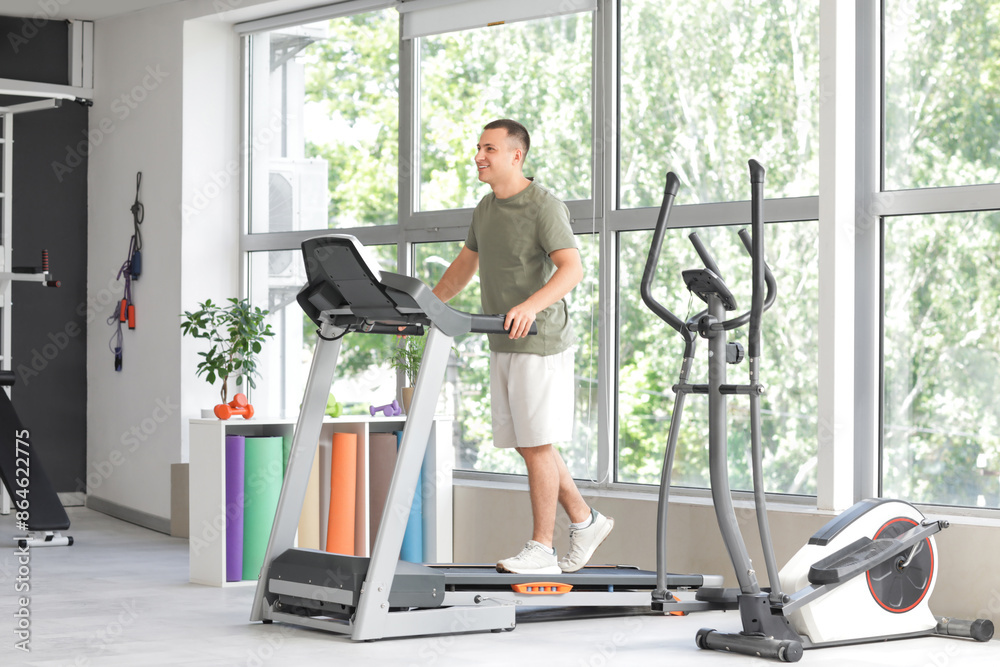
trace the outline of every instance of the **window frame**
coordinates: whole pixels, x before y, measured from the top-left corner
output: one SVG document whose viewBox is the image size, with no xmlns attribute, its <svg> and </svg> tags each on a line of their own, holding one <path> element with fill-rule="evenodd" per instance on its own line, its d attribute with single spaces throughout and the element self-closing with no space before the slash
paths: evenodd
<svg viewBox="0 0 1000 667">
<path fill-rule="evenodd" d="M 871 301 L 878 306 L 874 322 L 867 323 L 869 332 L 874 334 L 871 344 L 878 371 L 876 377 L 871 378 L 867 388 L 876 387 L 873 399 L 878 414 L 871 422 L 860 425 L 869 428 L 872 445 L 864 450 L 864 469 L 857 485 L 869 495 L 882 497 L 884 474 L 884 324 L 883 320 L 885 289 L 885 234 L 888 219 L 909 216 L 992 211 L 1000 210 L 1000 183 L 901 189 L 887 189 L 885 182 L 886 167 L 884 98 L 886 93 L 885 78 L 886 54 L 883 48 L 885 0 L 866 8 L 867 14 L 859 17 L 859 58 L 863 49 L 871 64 L 859 85 L 859 95 L 866 95 L 857 109 L 860 120 L 864 109 L 878 110 L 870 114 L 871 126 L 864 126 L 864 141 L 859 137 L 859 149 L 863 144 L 867 150 L 866 160 L 858 161 L 867 171 L 859 181 L 869 188 L 870 196 L 860 210 L 858 225 L 865 230 L 864 276 L 877 277 L 878 292 Z M 1000 517 L 1000 508 L 980 508 L 952 505 L 920 504 L 952 515 L 995 518 Z"/>
<path fill-rule="evenodd" d="M 820 145 L 820 195 L 768 200 L 765 207 L 765 224 L 819 219 L 821 227 L 829 220 L 826 206 L 851 204 L 854 215 L 834 223 L 854 234 L 849 263 L 820 269 L 821 293 L 839 280 L 850 286 L 838 295 L 853 314 L 850 340 L 835 343 L 853 356 L 848 391 L 859 405 L 876 406 L 872 409 L 838 413 L 832 388 L 837 379 L 821 372 L 820 405 L 830 415 L 849 414 L 851 445 L 845 448 L 820 440 L 820 450 L 840 472 L 817 479 L 817 497 L 774 496 L 783 503 L 836 511 L 855 500 L 881 494 L 882 372 L 883 221 L 886 216 L 1000 209 L 1000 184 L 894 191 L 883 190 L 882 35 L 882 3 L 838 3 L 834 0 L 821 0 L 820 40 L 832 45 L 833 58 L 820 57 L 820 80 L 825 92 L 851 101 L 820 122 L 821 135 L 829 125 L 843 136 L 852 136 L 853 164 Z M 656 487 L 615 482 L 617 455 L 617 302 L 617 234 L 654 227 L 655 208 L 618 209 L 618 1 L 599 0 L 593 26 L 592 200 L 568 201 L 574 232 L 600 234 L 598 390 L 598 481 L 579 481 L 580 487 L 604 495 L 652 496 Z M 419 173 L 409 168 L 418 160 L 416 137 L 418 84 L 415 40 L 399 40 L 399 146 L 398 217 L 396 224 L 337 230 L 353 234 L 364 244 L 397 244 L 398 272 L 413 274 L 413 243 L 463 241 L 472 209 L 425 212 L 414 211 Z M 244 151 L 242 207 L 243 225 L 239 246 L 241 273 L 245 282 L 248 252 L 295 249 L 316 231 L 250 234 L 246 161 L 249 151 Z M 746 201 L 676 206 L 673 222 L 692 227 L 745 224 Z M 522 489 L 526 481 L 492 473 L 456 470 L 455 480 L 462 484 L 511 484 Z M 249 101 L 247 86 L 249 37 L 244 37 L 243 136 L 247 136 Z M 674 497 L 703 503 L 707 489 L 678 489 Z M 949 513 L 997 517 L 997 511 L 947 507 Z M 824 175 L 849 168 L 851 176 L 828 181 Z"/>
</svg>

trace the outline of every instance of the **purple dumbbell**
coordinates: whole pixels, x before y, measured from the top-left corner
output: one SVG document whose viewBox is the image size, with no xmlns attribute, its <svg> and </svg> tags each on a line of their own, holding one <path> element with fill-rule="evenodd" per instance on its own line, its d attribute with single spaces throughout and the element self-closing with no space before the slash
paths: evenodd
<svg viewBox="0 0 1000 667">
<path fill-rule="evenodd" d="M 402 410 L 397 400 L 393 400 L 392 403 L 381 406 L 369 406 L 371 416 L 375 416 L 377 412 L 382 412 L 384 416 L 388 417 L 402 415 Z"/>
</svg>

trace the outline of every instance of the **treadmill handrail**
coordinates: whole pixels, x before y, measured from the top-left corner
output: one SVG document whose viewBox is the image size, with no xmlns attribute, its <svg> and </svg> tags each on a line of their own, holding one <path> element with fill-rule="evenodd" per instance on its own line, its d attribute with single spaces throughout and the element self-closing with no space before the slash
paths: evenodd
<svg viewBox="0 0 1000 667">
<path fill-rule="evenodd" d="M 506 314 L 477 314 L 461 311 L 451 307 L 437 297 L 428 285 L 413 277 L 387 272 L 382 272 L 382 282 L 386 287 L 402 292 L 414 300 L 429 320 L 446 334 L 452 337 L 468 333 L 504 334 L 509 332 L 504 328 Z M 537 335 L 537 324 L 533 322 L 528 335 Z"/>
</svg>

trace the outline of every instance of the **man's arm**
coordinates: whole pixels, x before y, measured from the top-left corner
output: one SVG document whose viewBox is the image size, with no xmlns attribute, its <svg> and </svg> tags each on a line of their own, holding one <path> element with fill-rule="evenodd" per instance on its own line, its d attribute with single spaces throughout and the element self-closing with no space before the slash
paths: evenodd
<svg viewBox="0 0 1000 667">
<path fill-rule="evenodd" d="M 509 310 L 505 319 L 505 328 L 509 330 L 509 339 L 515 339 L 527 336 L 531 326 L 539 312 L 563 298 L 580 282 L 583 276 L 582 262 L 577 248 L 566 248 L 551 252 L 550 257 L 556 267 L 556 271 L 548 282 L 525 301 Z"/>
<path fill-rule="evenodd" d="M 435 295 L 444 302 L 448 301 L 464 289 L 476 274 L 479 265 L 478 254 L 464 245 L 459 254 L 446 270 L 438 284 L 432 290 Z"/>
</svg>

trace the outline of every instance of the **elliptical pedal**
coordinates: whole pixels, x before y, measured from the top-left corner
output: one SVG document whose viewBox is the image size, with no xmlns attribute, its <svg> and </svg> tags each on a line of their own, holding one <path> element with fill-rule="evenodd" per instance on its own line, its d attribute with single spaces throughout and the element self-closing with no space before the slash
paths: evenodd
<svg viewBox="0 0 1000 667">
<path fill-rule="evenodd" d="M 897 569 L 902 572 L 920 552 L 920 543 L 949 525 L 947 521 L 934 521 L 917 524 L 911 520 L 912 528 L 907 529 L 895 527 L 902 525 L 908 527 L 906 523 L 892 522 L 876 534 L 874 540 L 864 536 L 813 564 L 809 569 L 808 578 L 809 583 L 815 585 L 829 585 L 838 584 L 879 566 L 906 551 L 910 552 Z"/>
<path fill-rule="evenodd" d="M 897 547 L 900 541 L 892 538 L 882 538 L 874 540 L 867 537 L 862 537 L 831 555 L 817 562 L 810 568 L 808 578 L 810 583 L 816 585 L 836 584 L 850 579 L 860 573 L 870 569 L 887 558 L 886 553 Z"/>
</svg>

